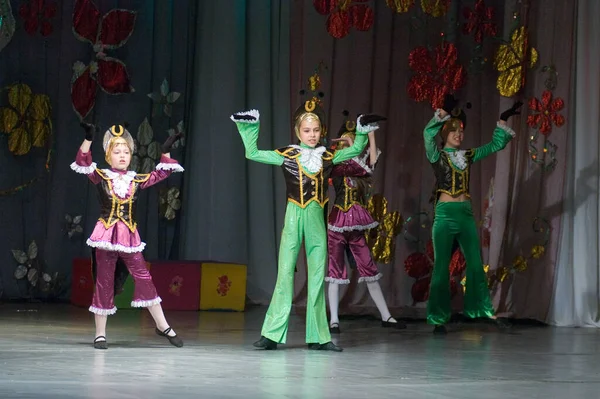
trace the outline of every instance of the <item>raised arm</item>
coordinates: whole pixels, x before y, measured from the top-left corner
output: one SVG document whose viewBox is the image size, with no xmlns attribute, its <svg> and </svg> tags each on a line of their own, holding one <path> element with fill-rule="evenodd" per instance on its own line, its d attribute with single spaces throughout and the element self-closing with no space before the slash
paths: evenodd
<svg viewBox="0 0 600 399">
<path fill-rule="evenodd" d="M 367 143 L 367 135 L 370 133 L 380 128 L 377 122 L 387 119 L 377 115 L 369 114 L 367 115 L 360 115 L 357 120 L 356 135 L 354 142 L 351 146 L 335 152 L 334 156 L 332 161 L 334 165 L 353 158 L 361 154 Z"/>
<path fill-rule="evenodd" d="M 515 137 L 516 133 L 508 126 L 506 122 L 511 116 L 521 114 L 518 110 L 522 105 L 522 102 L 517 102 L 510 108 L 502 113 L 493 134 L 492 140 L 488 143 L 480 147 L 474 149 L 473 162 L 476 162 L 488 156 L 505 148 L 508 143 Z"/>
<path fill-rule="evenodd" d="M 440 155 L 440 151 L 436 142 L 436 137 L 445 121 L 449 119 L 450 115 L 442 109 L 436 109 L 434 116 L 428 123 L 424 129 L 423 133 L 425 150 L 427 158 L 430 163 L 434 163 L 438 161 Z"/>
<path fill-rule="evenodd" d="M 87 123 L 81 122 L 80 126 L 86 131 L 85 138 L 80 147 L 75 160 L 70 166 L 72 170 L 78 173 L 87 175 L 90 180 L 93 184 L 97 184 L 103 179 L 96 173 L 97 164 L 92 161 L 91 151 L 91 147 L 94 137 L 98 130 L 96 126 Z"/>
<path fill-rule="evenodd" d="M 162 146 L 162 153 L 160 161 L 155 170 L 146 175 L 137 175 L 136 178 L 140 183 L 139 188 L 144 189 L 150 187 L 169 177 L 174 172 L 183 172 L 184 168 L 174 159 L 170 158 L 170 152 L 174 143 L 182 138 L 184 134 L 180 133 L 169 137 Z"/>
<path fill-rule="evenodd" d="M 245 155 L 247 159 L 265 164 L 281 166 L 284 161 L 284 157 L 275 151 L 269 150 L 258 150 L 257 143 L 260 125 L 259 120 L 259 114 L 258 110 L 250 110 L 250 111 L 235 113 L 230 117 L 233 122 L 235 122 L 239 133 L 242 139 L 245 149 Z"/>
</svg>

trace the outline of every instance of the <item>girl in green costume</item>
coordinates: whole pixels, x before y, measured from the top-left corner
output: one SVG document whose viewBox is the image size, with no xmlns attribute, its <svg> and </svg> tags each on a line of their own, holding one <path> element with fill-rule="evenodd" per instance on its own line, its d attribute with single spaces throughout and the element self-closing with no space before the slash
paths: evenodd
<svg viewBox="0 0 600 399">
<path fill-rule="evenodd" d="M 304 239 L 308 271 L 308 291 L 306 315 L 306 341 L 309 349 L 321 350 L 342 351 L 341 348 L 332 343 L 327 320 L 324 290 L 325 269 L 327 261 L 327 239 L 324 214 L 324 207 L 327 203 L 328 178 L 334 165 L 350 159 L 360 154 L 367 144 L 367 134 L 378 128 L 376 122 L 383 119 L 375 115 L 361 115 L 357 120 L 356 138 L 353 146 L 332 153 L 319 144 L 324 128 L 324 113 L 317 100 L 312 98 L 296 111 L 294 119 L 294 129 L 301 145 L 292 145 L 272 151 L 258 150 L 257 145 L 259 130 L 259 112 L 255 110 L 233 114 L 231 118 L 236 124 L 244 144 L 246 158 L 258 162 L 282 167 L 286 184 L 288 199 L 279 252 L 277 281 L 268 311 L 262 328 L 260 340 L 254 343 L 255 347 L 265 349 L 276 349 L 278 343 L 285 343 L 292 303 L 294 270 L 302 241 Z"/>
<path fill-rule="evenodd" d="M 502 328 L 507 324 L 496 319 L 481 258 L 479 237 L 470 201 L 469 186 L 471 164 L 505 148 L 516 133 L 505 123 L 509 117 L 519 113 L 520 102 L 515 103 L 511 108 L 502 113 L 493 134 L 492 141 L 476 149 L 460 150 L 467 116 L 461 109 L 456 108 L 458 101 L 451 95 L 446 95 L 442 109 L 438 109 L 424 130 L 424 136 L 426 155 L 434 170 L 436 178 L 435 195 L 435 216 L 432 231 L 434 251 L 434 268 L 431 280 L 429 298 L 427 305 L 427 322 L 435 326 L 434 333 L 446 333 L 445 324 L 449 321 L 451 314 L 450 300 L 449 267 L 454 241 L 457 241 L 466 260 L 466 287 L 464 301 L 464 314 L 471 319 L 485 317 L 495 319 Z M 439 149 L 435 139 L 441 133 L 443 149 Z"/>
</svg>

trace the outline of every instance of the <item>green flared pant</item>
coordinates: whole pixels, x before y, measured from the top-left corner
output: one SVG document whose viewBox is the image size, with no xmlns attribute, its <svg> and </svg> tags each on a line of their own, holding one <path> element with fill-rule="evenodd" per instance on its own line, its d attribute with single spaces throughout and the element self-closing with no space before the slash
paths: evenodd
<svg viewBox="0 0 600 399">
<path fill-rule="evenodd" d="M 470 201 L 464 202 L 439 202 L 435 209 L 435 217 L 432 230 L 434 251 L 434 268 L 431 280 L 429 299 L 427 305 L 427 323 L 435 325 L 443 325 L 449 321 L 451 314 L 450 276 L 449 268 L 454 240 L 458 242 L 466 261 L 466 288 L 464 298 L 464 314 L 469 318 L 488 317 L 494 316 L 494 309 L 491 302 L 487 279 L 484 271 L 481 257 L 479 237 Z"/>
<path fill-rule="evenodd" d="M 303 239 L 308 262 L 308 293 L 306 309 L 306 343 L 318 343 L 322 344 L 331 341 L 327 319 L 324 289 L 324 281 L 327 258 L 327 241 L 324 214 L 324 209 L 315 202 L 311 203 L 304 209 L 289 201 L 286 210 L 284 227 L 282 233 L 279 251 L 278 268 L 278 277 L 270 305 L 268 309 L 262 329 L 261 335 L 279 343 L 285 343 L 294 290 L 294 273 L 298 255 Z"/>
</svg>

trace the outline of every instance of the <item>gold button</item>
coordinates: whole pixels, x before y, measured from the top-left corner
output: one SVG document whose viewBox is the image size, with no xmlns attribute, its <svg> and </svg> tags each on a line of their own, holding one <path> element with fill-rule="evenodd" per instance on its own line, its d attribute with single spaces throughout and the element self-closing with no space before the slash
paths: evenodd
<svg viewBox="0 0 600 399">
<path fill-rule="evenodd" d="M 315 195 L 315 192 L 313 191 L 312 190 L 311 195 Z"/>
<path fill-rule="evenodd" d="M 313 179 L 311 182 L 312 185 L 315 185 L 315 181 Z"/>
</svg>

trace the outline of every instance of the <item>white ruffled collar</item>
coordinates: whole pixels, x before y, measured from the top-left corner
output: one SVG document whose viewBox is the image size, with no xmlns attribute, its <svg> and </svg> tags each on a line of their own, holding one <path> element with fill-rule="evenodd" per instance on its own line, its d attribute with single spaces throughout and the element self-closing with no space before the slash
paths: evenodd
<svg viewBox="0 0 600 399">
<path fill-rule="evenodd" d="M 322 169 L 323 161 L 322 157 L 326 149 L 323 145 L 315 148 L 308 148 L 302 147 L 298 145 L 290 145 L 294 148 L 300 150 L 300 163 L 304 169 L 306 169 L 309 173 L 314 174 L 318 172 Z"/>
<path fill-rule="evenodd" d="M 466 150 L 457 150 L 455 151 L 446 151 L 451 161 L 455 167 L 461 170 L 465 170 L 467 168 L 468 164 L 467 158 L 466 155 Z"/>
<path fill-rule="evenodd" d="M 103 169 L 103 171 L 112 183 L 113 190 L 115 194 L 122 198 L 126 198 L 131 184 L 137 173 L 133 171 L 129 171 L 123 174 L 115 172 L 111 170 L 107 169 Z"/>
</svg>

